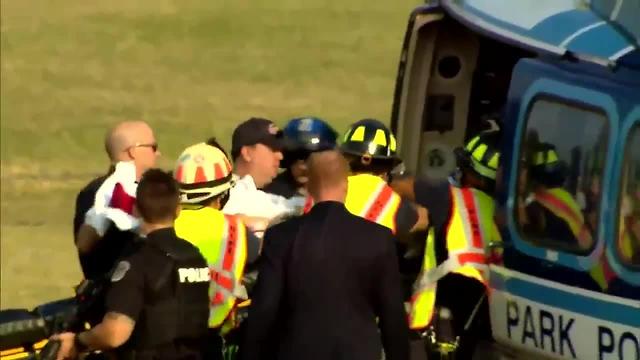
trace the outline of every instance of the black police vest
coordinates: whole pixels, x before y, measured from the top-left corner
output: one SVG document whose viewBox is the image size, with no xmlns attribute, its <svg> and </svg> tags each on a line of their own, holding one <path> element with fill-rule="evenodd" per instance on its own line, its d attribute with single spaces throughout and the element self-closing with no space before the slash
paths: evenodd
<svg viewBox="0 0 640 360">
<path fill-rule="evenodd" d="M 159 272 L 155 282 L 150 285 L 150 291 L 145 294 L 149 299 L 142 309 L 141 316 L 134 329 L 132 350 L 137 353 L 160 348 L 164 345 L 191 343 L 202 341 L 208 332 L 209 298 L 208 294 L 210 279 L 207 262 L 196 247 L 186 241 L 176 238 L 175 242 L 149 242 L 146 246 L 162 254 L 167 260 L 164 266 Z M 172 296 L 168 298 L 159 298 L 155 295 L 162 289 L 166 290 L 169 286 L 172 290 Z"/>
</svg>

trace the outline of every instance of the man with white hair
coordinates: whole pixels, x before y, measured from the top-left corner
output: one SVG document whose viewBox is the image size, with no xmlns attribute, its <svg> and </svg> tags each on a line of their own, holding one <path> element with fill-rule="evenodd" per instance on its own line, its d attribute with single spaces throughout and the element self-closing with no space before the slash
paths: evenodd
<svg viewBox="0 0 640 360">
<path fill-rule="evenodd" d="M 133 241 L 134 234 L 131 230 L 137 226 L 137 221 L 133 215 L 137 182 L 146 170 L 155 166 L 156 160 L 159 155 L 158 146 L 153 131 L 145 121 L 125 121 L 117 124 L 108 131 L 105 140 L 105 149 L 110 160 L 110 165 L 108 173 L 93 180 L 80 191 L 76 198 L 74 221 L 74 239 L 79 255 L 81 267 L 85 278 L 92 279 L 102 276 L 110 270 L 127 245 Z"/>
</svg>

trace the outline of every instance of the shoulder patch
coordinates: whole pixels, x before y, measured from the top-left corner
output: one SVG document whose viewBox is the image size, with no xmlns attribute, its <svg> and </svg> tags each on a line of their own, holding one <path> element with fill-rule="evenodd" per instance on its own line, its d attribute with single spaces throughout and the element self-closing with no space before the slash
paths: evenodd
<svg viewBox="0 0 640 360">
<path fill-rule="evenodd" d="M 123 279 L 125 275 L 131 267 L 129 262 L 127 261 L 120 261 L 118 264 L 111 277 L 111 281 L 113 282 L 117 282 Z"/>
</svg>

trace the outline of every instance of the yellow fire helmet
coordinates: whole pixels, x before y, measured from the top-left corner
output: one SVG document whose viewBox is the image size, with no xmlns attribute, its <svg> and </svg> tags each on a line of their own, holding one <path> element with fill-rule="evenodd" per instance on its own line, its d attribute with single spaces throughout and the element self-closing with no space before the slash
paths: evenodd
<svg viewBox="0 0 640 360">
<path fill-rule="evenodd" d="M 178 159 L 174 173 L 174 178 L 179 184 L 181 195 L 181 203 L 186 204 L 197 204 L 215 196 L 222 194 L 229 190 L 232 186 L 232 169 L 230 161 L 221 149 L 203 142 L 191 146 L 185 149 Z"/>
</svg>

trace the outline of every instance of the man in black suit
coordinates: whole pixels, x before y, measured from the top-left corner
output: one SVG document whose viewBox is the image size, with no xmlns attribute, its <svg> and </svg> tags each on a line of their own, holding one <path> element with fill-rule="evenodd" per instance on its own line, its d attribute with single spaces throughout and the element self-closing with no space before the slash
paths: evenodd
<svg viewBox="0 0 640 360">
<path fill-rule="evenodd" d="M 358 359 L 377 360 L 381 358 L 383 347 L 387 360 L 408 360 L 409 354 L 408 325 L 404 308 L 395 244 L 391 230 L 352 214 L 343 206 L 347 191 L 348 164 L 336 150 L 313 154 L 309 159 L 309 175 L 308 190 L 317 202 L 309 214 L 285 221 L 267 230 L 264 240 L 265 246 L 259 268 L 259 275 L 253 295 L 244 345 L 242 350 L 243 360 L 260 359 L 292 359 L 319 360 Z"/>
</svg>

